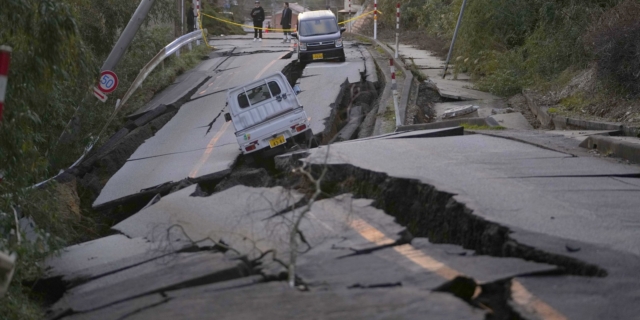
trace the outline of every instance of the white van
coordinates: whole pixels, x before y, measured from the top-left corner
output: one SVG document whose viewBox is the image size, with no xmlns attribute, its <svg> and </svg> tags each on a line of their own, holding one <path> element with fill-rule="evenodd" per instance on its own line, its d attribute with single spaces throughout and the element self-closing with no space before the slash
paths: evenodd
<svg viewBox="0 0 640 320">
<path fill-rule="evenodd" d="M 226 121 L 232 121 L 235 128 L 237 141 L 243 154 L 249 154 L 257 152 L 266 148 L 273 149 L 281 146 L 285 147 L 300 144 L 305 144 L 314 137 L 309 126 L 309 118 L 298 100 L 296 93 L 282 73 L 278 72 L 260 79 L 228 90 L 227 95 L 227 103 L 229 112 L 224 115 Z"/>
</svg>

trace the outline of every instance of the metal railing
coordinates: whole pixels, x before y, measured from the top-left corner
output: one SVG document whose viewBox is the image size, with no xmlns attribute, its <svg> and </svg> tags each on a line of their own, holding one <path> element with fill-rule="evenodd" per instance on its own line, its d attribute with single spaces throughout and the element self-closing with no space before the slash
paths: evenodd
<svg viewBox="0 0 640 320">
<path fill-rule="evenodd" d="M 179 56 L 180 49 L 203 36 L 201 30 L 195 30 L 176 39 L 160 50 L 156 56 L 152 59 L 143 67 L 138 75 L 119 103 L 117 102 L 113 117 L 125 104 L 151 72 L 165 59 L 175 53 Z M 207 41 L 206 38 L 203 40 Z"/>
<path fill-rule="evenodd" d="M 79 159 L 72 164 L 68 169 L 73 168 L 80 164 L 93 148 L 97 142 L 104 133 L 110 124 L 125 104 L 141 85 L 151 72 L 164 60 L 173 54 L 179 55 L 180 49 L 194 41 L 198 40 L 204 36 L 203 30 L 195 30 L 176 39 L 159 51 L 141 70 L 121 100 L 117 100 L 114 112 L 111 115 L 99 133 L 87 147 Z M 32 188 L 36 188 L 45 184 L 61 175 L 63 172 L 63 171 L 51 178 L 33 185 Z M 205 36 L 204 41 L 208 41 Z"/>
</svg>

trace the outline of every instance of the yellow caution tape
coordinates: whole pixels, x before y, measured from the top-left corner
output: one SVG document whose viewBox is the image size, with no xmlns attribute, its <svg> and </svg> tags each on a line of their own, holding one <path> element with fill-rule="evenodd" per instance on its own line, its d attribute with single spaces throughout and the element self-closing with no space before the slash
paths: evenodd
<svg viewBox="0 0 640 320">
<path fill-rule="evenodd" d="M 266 28 L 256 27 L 252 26 L 238 23 L 232 21 L 223 19 L 203 13 L 200 13 L 201 16 L 205 16 L 225 23 L 242 27 L 250 28 L 254 29 L 271 31 L 282 32 L 286 31 L 289 32 L 295 32 L 297 29 L 288 29 Z M 369 11 L 359 16 L 337 23 L 339 24 L 343 24 L 359 19 L 363 18 L 369 15 L 374 13 L 374 11 Z M 382 14 L 380 10 L 378 10 L 378 14 Z M 201 28 L 202 28 L 201 22 L 199 19 Z"/>
<path fill-rule="evenodd" d="M 250 28 L 255 29 L 273 31 L 283 31 L 292 32 L 297 31 L 294 29 L 282 29 L 268 28 L 264 28 L 256 27 L 238 23 L 231 21 L 219 18 L 209 15 L 202 13 L 202 15 L 219 21 L 238 26 Z"/>
<path fill-rule="evenodd" d="M 209 42 L 205 34 L 204 28 L 202 26 L 202 15 L 205 15 L 203 14 L 198 16 L 198 23 L 201 30 L 203 41 L 204 41 L 206 46 L 211 49 L 213 48 L 209 43 Z"/>
<path fill-rule="evenodd" d="M 363 18 L 369 15 L 369 14 L 373 14 L 375 10 L 374 11 L 370 11 L 362 14 L 353 18 L 337 23 L 340 24 L 345 24 L 352 21 Z M 381 14 L 380 10 L 378 10 L 378 14 Z"/>
</svg>

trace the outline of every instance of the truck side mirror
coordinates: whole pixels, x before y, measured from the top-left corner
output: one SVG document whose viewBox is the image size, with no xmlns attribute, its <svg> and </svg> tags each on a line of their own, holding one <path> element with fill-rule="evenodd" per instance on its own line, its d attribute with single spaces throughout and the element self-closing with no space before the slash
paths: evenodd
<svg viewBox="0 0 640 320">
<path fill-rule="evenodd" d="M 229 113 L 225 113 L 224 116 L 226 122 L 228 122 L 232 120 L 231 115 Z"/>
<path fill-rule="evenodd" d="M 292 32 L 291 34 L 291 38 L 292 37 L 296 39 L 298 39 L 298 35 L 297 32 Z"/>
<path fill-rule="evenodd" d="M 302 91 L 300 87 L 298 86 L 300 85 L 295 85 L 293 88 L 294 91 L 297 96 Z"/>
<path fill-rule="evenodd" d="M 345 32 L 346 30 L 346 28 L 345 27 L 341 27 L 340 30 L 340 32 L 341 34 Z"/>
</svg>

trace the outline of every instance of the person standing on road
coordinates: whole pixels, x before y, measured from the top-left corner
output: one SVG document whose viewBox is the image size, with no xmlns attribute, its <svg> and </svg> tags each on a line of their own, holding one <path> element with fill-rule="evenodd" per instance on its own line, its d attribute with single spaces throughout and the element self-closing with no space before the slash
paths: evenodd
<svg viewBox="0 0 640 320">
<path fill-rule="evenodd" d="M 263 22 L 265 18 L 264 10 L 263 9 L 260 5 L 260 1 L 255 1 L 255 6 L 251 12 L 251 16 L 253 20 L 254 28 L 254 40 L 252 41 L 262 41 L 262 32 Z"/>
<path fill-rule="evenodd" d="M 289 9 L 289 4 L 288 2 L 284 2 L 284 8 L 282 12 L 280 25 L 281 25 L 284 30 L 284 38 L 282 42 L 283 43 L 287 42 L 291 42 L 291 26 L 292 12 L 290 8 Z"/>
<path fill-rule="evenodd" d="M 192 32 L 194 31 L 195 21 L 195 17 L 193 3 L 191 3 L 189 8 L 187 9 L 186 14 L 187 25 L 188 33 Z"/>
</svg>

